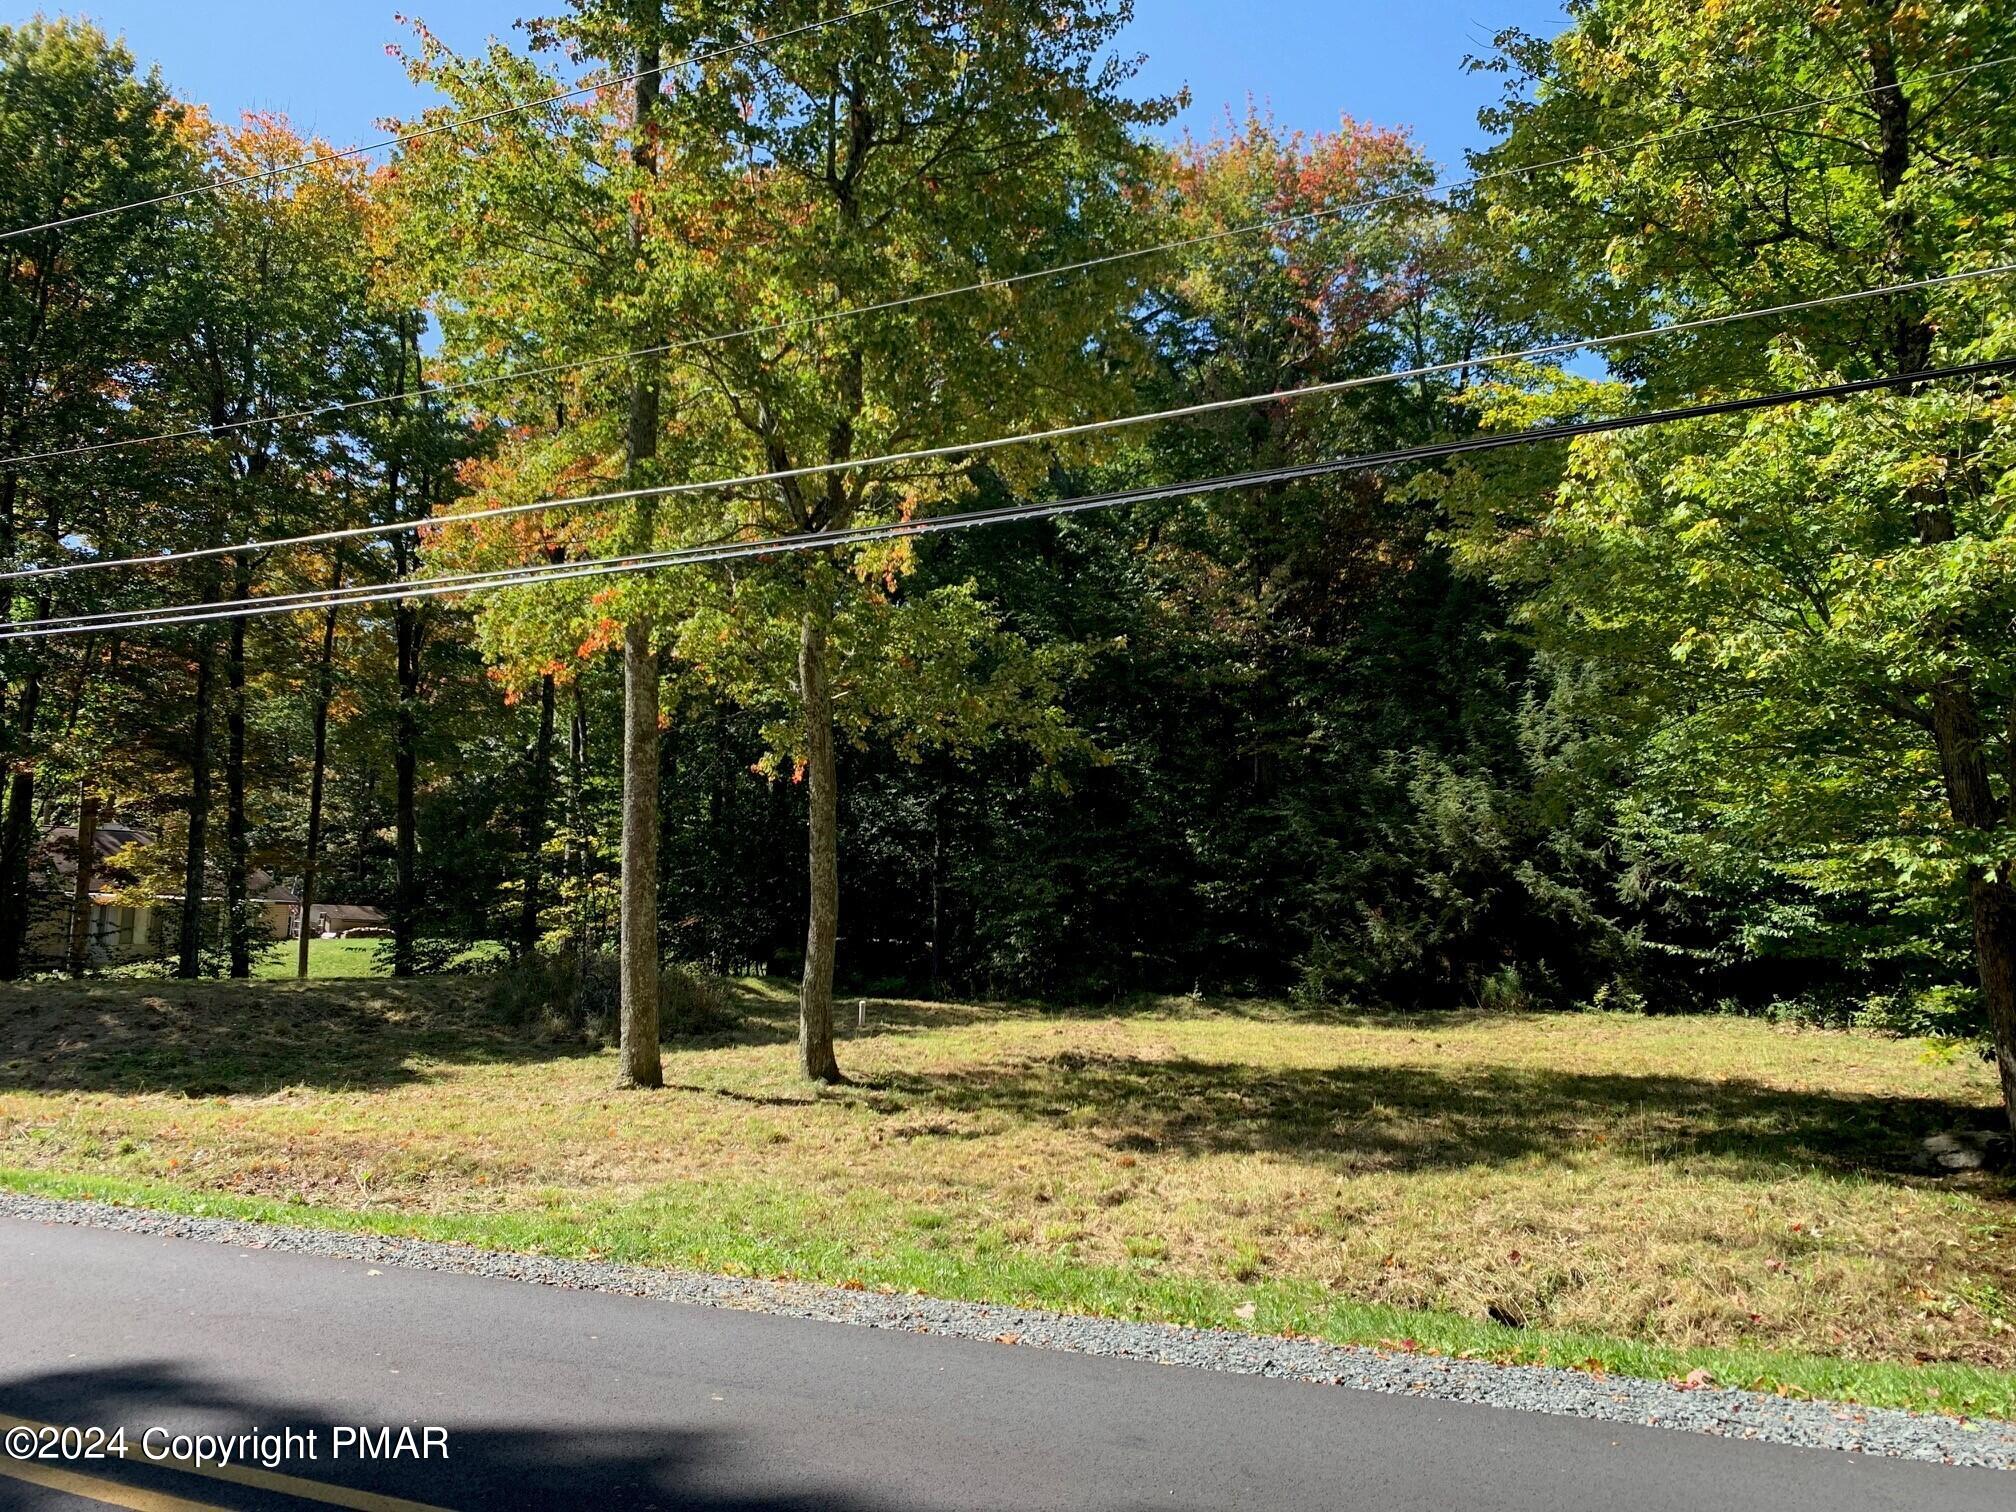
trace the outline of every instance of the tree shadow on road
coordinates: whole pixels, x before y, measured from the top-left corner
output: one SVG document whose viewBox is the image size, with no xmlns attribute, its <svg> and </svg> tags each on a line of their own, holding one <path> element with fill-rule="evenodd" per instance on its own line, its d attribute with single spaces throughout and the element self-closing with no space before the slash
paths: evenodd
<svg viewBox="0 0 2016 1512">
<path fill-rule="evenodd" d="M 339 1421 L 378 1428 L 388 1419 L 362 1415 L 336 1401 L 278 1400 L 166 1362 L 0 1377 L 0 1413 L 45 1424 L 127 1428 L 129 1457 L 67 1467 L 130 1487 L 229 1508 L 297 1508 L 309 1502 L 147 1463 L 139 1438 L 151 1424 L 177 1432 L 243 1433 L 251 1430 L 320 1429 L 320 1459 L 293 1458 L 275 1467 L 279 1474 L 444 1508 L 551 1507 L 608 1509 L 681 1508 L 701 1512 L 853 1512 L 895 1505 L 813 1464 L 785 1465 L 737 1435 L 688 1428 L 573 1430 L 460 1424 L 450 1403 L 437 1421 L 448 1430 L 448 1458 L 423 1461 L 330 1460 L 330 1427 Z M 0 1478 L 0 1501 L 19 1484 Z"/>
</svg>

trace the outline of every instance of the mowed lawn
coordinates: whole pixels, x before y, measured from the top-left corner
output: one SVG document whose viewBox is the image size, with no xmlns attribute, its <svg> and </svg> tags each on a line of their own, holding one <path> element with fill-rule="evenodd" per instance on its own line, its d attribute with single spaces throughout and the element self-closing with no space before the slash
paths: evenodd
<svg viewBox="0 0 2016 1512">
<path fill-rule="evenodd" d="M 871 1002 L 869 1031 L 855 1034 L 850 999 L 841 1061 L 858 1085 L 816 1092 L 793 1076 L 792 1001 L 780 987 L 742 984 L 740 1031 L 668 1046 L 665 1092 L 617 1094 L 613 1053 L 540 1043 L 497 1018 L 489 983 L 476 977 L 417 982 L 32 984 L 0 993 L 0 1177 L 15 1188 L 466 1240 L 471 1243 L 998 1300 L 1668 1377 L 1705 1366 L 1722 1382 L 1969 1413 L 2016 1416 L 2016 1186 L 2007 1175 L 1930 1176 L 1913 1167 L 1923 1137 L 2000 1118 L 1989 1066 L 1921 1043 L 1731 1020 L 1587 1015 L 1311 1016 L 1272 1007 L 1169 1003 L 1123 1014 Z"/>
<path fill-rule="evenodd" d="M 384 942 L 376 939 L 312 938 L 309 942 L 309 979 L 341 979 L 381 977 L 388 974 L 379 961 Z M 262 979 L 295 979 L 297 974 L 299 942 L 291 940 L 270 947 L 256 958 L 253 965 L 254 975 Z"/>
<path fill-rule="evenodd" d="M 310 980 L 382 978 L 390 975 L 387 963 L 388 942 L 380 938 L 315 938 L 310 940 L 309 975 Z M 255 978 L 291 980 L 297 979 L 299 941 L 278 941 L 254 957 L 252 973 Z M 504 953 L 500 947 L 480 945 L 461 954 L 457 968 L 481 968 L 501 959 Z M 157 975 L 160 968 L 151 966 L 147 975 Z"/>
</svg>

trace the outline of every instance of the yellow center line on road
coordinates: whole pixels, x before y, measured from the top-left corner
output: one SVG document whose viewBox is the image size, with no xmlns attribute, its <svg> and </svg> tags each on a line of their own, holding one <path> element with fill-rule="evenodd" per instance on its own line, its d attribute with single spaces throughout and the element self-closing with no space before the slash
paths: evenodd
<svg viewBox="0 0 2016 1512">
<path fill-rule="evenodd" d="M 22 1461 L 0 1456 L 0 1477 L 6 1477 L 102 1504 L 127 1509 L 131 1512 L 226 1512 L 213 1504 L 196 1502 L 162 1493 L 127 1486 L 35 1461 Z"/>
<path fill-rule="evenodd" d="M 309 1480 L 249 1466 L 200 1464 L 195 1461 L 166 1455 L 157 1457 L 129 1450 L 121 1458 L 132 1463 L 155 1466 L 359 1512 L 450 1512 L 436 1505 Z M 101 1492 L 59 1487 L 114 1505 L 149 1512 L 217 1512 L 209 1505 L 137 1490 L 64 1471 L 56 1471 L 38 1462 L 24 1462 L 0 1456 L 0 1473 L 31 1481 L 34 1477 L 18 1473 L 28 1467 L 102 1487 Z M 23 1426 L 41 1434 L 52 1425 L 0 1413 L 0 1431 Z M 152 1500 L 115 1500 L 111 1494 Z"/>
</svg>

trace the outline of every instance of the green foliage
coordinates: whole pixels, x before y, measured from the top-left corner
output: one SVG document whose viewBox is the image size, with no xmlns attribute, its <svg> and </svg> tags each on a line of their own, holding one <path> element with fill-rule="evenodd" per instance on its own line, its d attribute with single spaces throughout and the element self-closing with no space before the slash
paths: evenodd
<svg viewBox="0 0 2016 1512">
<path fill-rule="evenodd" d="M 1577 443 L 1557 476 L 1533 463 L 1473 470 L 1452 492 L 1460 560 L 1520 597 L 1518 620 L 1552 656 L 1606 668 L 1617 694 L 1606 718 L 1627 754 L 1618 827 L 1693 924 L 1659 946 L 1716 978 L 1747 964 L 1752 1002 L 1802 1004 L 1801 1015 L 1982 1032 L 1999 1015 L 2008 1084 L 2016 1088 L 2016 1006 L 1960 991 L 1980 947 L 1989 978 L 2007 947 L 1993 914 L 2013 858 L 2006 709 L 2011 701 L 2007 401 L 1998 392 L 1901 391 Z M 1935 275 L 2007 256 L 2007 127 L 1991 104 L 2007 87 L 1999 67 L 1975 68 L 2016 41 L 2008 13 L 1992 6 L 1873 5 L 1808 11 L 1772 0 L 1689 7 L 1649 0 L 1590 0 L 1552 44 L 1508 35 L 1494 64 L 1509 80 L 1490 170 L 1583 152 L 1562 196 L 1529 179 L 1494 177 L 1480 212 L 1534 253 L 1524 295 L 1539 321 L 1599 329 Z M 1847 374 L 1900 373 L 2009 347 L 2008 291 L 1989 282 L 1796 314 L 1774 333 L 1730 326 L 1646 343 L 1613 361 L 1630 391 L 1570 383 L 1489 397 L 1480 407 L 1487 425 L 1629 406 L 1674 394 L 1800 386 Z M 1719 116 L 1825 101 L 1732 134 L 1696 130 Z M 1644 131 L 1660 138 L 1642 150 L 1587 151 Z"/>
<path fill-rule="evenodd" d="M 620 978 L 618 963 L 613 951 L 530 956 L 513 963 L 496 975 L 491 1001 L 502 1019 L 525 1026 L 544 1038 L 604 1045 L 615 1040 Z M 667 962 L 660 972 L 660 1025 L 664 1036 L 696 1036 L 728 1032 L 740 1021 L 723 979 L 703 969 Z"/>
<path fill-rule="evenodd" d="M 405 967 L 501 940 L 535 978 L 561 958 L 592 979 L 615 941 L 621 630 L 647 616 L 663 665 L 661 929 L 671 952 L 715 971 L 790 968 L 805 938 L 804 837 L 817 725 L 837 736 L 843 981 L 1065 995 L 1269 989 L 1321 1004 L 1716 1008 L 1964 1035 L 1982 1028 L 1966 894 L 2012 859 L 2007 823 L 1956 822 L 1930 717 L 1933 691 L 1961 678 L 1983 719 L 1979 750 L 2006 795 L 2011 432 L 2006 400 L 1987 391 L 1906 393 L 1509 454 L 1466 468 L 1334 479 L 957 536 L 346 614 L 334 630 L 321 897 L 398 909 Z M 8 389 L 20 442 L 260 417 L 335 392 L 386 401 L 356 413 L 22 471 L 11 550 L 80 555 L 531 500 L 614 485 L 803 468 L 1111 414 L 1454 363 L 1451 373 L 1084 441 L 538 515 L 189 574 L 180 592 L 259 592 L 804 531 L 1247 468 L 2010 350 L 2010 303 L 1994 282 L 1620 348 L 1608 373 L 1460 368 L 1482 350 L 1898 280 L 2008 255 L 2003 72 L 1951 72 L 2016 46 L 1995 7 L 1867 6 L 1809 16 L 1788 0 L 1579 0 L 1560 38 L 1502 37 L 1487 185 L 1448 204 L 1418 198 L 1433 171 L 1405 134 L 1354 123 L 1302 136 L 1254 114 L 1164 151 L 1145 132 L 1168 117 L 1108 55 L 1128 8 L 1095 0 L 990 0 L 955 14 L 895 11 L 674 72 L 645 100 L 618 90 L 424 139 L 380 174 L 339 166 L 14 249 L 5 329 L 21 337 L 24 279 L 63 275 L 35 361 L 63 381 Z M 238 662 L 250 866 L 299 877 L 322 623 L 306 614 L 223 634 L 8 653 L 11 721 L 34 675 L 45 713 L 9 735 L 59 814 L 85 782 L 162 838 L 148 886 L 178 892 L 196 688 Z M 11 221 L 34 221 L 61 180 L 106 197 L 295 158 L 308 146 L 272 119 L 215 129 L 88 28 L 39 22 L 1 32 L 0 138 L 24 144 Z M 815 17 L 810 8 L 578 2 L 529 29 L 534 48 L 457 56 L 420 28 L 408 62 L 444 99 L 430 125 Z M 837 321 L 833 314 L 1169 237 L 1203 239 L 1176 254 Z M 1886 153 L 1879 87 L 1894 74 L 1911 104 L 1909 161 Z M 580 359 L 612 359 L 445 397 L 430 385 Z M 808 719 L 800 656 L 811 633 L 831 704 Z M 631 458 L 632 393 L 656 388 L 648 458 Z M 67 109 L 85 123 L 56 165 L 38 124 Z M 1696 128 L 1842 96 L 1740 131 Z M 102 579 L 108 608 L 160 590 Z M 167 271 L 137 289 L 126 257 Z M 211 874 L 239 864 L 213 833 Z M 422 362 L 422 309 L 442 344 Z"/>
</svg>

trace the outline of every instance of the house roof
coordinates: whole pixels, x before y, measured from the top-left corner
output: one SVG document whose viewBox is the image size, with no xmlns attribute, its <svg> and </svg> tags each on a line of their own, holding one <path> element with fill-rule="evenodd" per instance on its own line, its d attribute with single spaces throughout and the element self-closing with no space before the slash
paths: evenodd
<svg viewBox="0 0 2016 1512">
<path fill-rule="evenodd" d="M 106 894 L 118 891 L 118 878 L 108 872 L 103 863 L 129 845 L 152 843 L 154 834 L 116 821 L 104 821 L 97 826 L 94 835 L 95 862 L 91 877 L 93 893 Z M 74 826 L 53 826 L 44 833 L 43 846 L 53 872 L 60 879 L 74 879 L 77 871 L 78 828 Z M 295 907 L 300 903 L 299 894 L 262 869 L 254 869 L 246 875 L 247 891 L 252 901 Z M 169 895 L 155 901 L 178 902 L 179 896 Z M 213 903 L 221 899 L 205 898 Z"/>
<path fill-rule="evenodd" d="M 77 869 L 78 830 L 76 826 L 55 826 L 46 831 L 43 841 L 55 869 L 60 875 L 74 876 Z M 152 840 L 151 834 L 114 822 L 101 824 L 95 829 L 93 850 L 97 861 L 102 862 L 128 845 Z"/>
<path fill-rule="evenodd" d="M 387 915 L 380 909 L 366 905 L 318 904 L 310 909 L 311 922 L 325 922 L 332 928 L 341 929 L 381 925 L 387 923 Z"/>
</svg>

